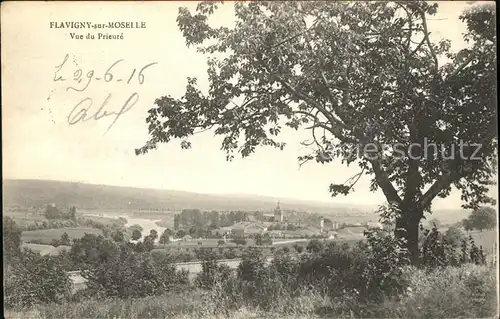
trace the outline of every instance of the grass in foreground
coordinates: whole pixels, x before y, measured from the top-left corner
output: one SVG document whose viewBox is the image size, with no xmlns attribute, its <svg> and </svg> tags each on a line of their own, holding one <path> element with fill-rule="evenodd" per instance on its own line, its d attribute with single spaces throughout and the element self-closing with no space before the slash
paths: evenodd
<svg viewBox="0 0 500 319">
<path fill-rule="evenodd" d="M 211 292 L 197 289 L 188 289 L 181 292 L 174 292 L 161 296 L 122 300 L 117 299 L 99 300 L 86 300 L 58 305 L 47 305 L 25 310 L 5 312 L 5 318 L 171 318 L 316 318 L 321 317 L 340 318 L 498 318 L 496 279 L 496 270 L 483 266 L 467 265 L 462 267 L 438 269 L 428 272 L 418 269 L 411 268 L 406 269 L 406 276 L 410 283 L 407 293 L 397 299 L 388 299 L 381 303 L 362 303 L 352 294 L 333 299 L 317 291 L 303 290 L 296 298 L 285 295 L 262 296 L 262 300 L 271 301 L 271 308 L 265 312 L 257 305 L 249 303 L 245 296 L 222 291 L 218 285 Z"/>
</svg>

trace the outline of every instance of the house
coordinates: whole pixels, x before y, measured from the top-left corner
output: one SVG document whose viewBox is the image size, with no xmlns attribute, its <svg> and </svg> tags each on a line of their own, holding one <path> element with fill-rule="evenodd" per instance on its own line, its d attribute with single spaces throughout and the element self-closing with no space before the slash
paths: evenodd
<svg viewBox="0 0 500 319">
<path fill-rule="evenodd" d="M 232 229 L 231 233 L 234 237 L 241 238 L 245 237 L 245 229 L 243 228 L 236 228 Z"/>
<path fill-rule="evenodd" d="M 85 279 L 82 275 L 80 271 L 69 271 L 67 272 L 71 285 L 71 290 L 73 294 L 80 290 L 82 290 L 86 288 L 87 279 Z"/>
<path fill-rule="evenodd" d="M 222 227 L 215 229 L 211 230 L 212 235 L 216 235 L 223 236 L 226 234 L 230 234 L 232 229 L 231 227 Z"/>
<path fill-rule="evenodd" d="M 274 214 L 272 213 L 268 214 L 263 214 L 263 217 L 262 217 L 264 221 L 268 223 L 271 222 L 271 223 L 274 222 Z"/>
<path fill-rule="evenodd" d="M 231 234 L 236 237 L 244 237 L 249 235 L 260 234 L 267 231 L 267 227 L 255 222 L 241 222 L 236 224 L 231 227 Z"/>
</svg>

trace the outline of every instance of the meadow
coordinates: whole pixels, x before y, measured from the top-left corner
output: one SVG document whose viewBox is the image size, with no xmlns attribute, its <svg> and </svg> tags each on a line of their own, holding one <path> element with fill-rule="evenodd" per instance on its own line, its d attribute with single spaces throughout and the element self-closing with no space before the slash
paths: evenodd
<svg viewBox="0 0 500 319">
<path fill-rule="evenodd" d="M 48 229 L 28 231 L 23 231 L 21 236 L 22 242 L 30 242 L 35 241 L 38 243 L 50 245 L 54 239 L 59 240 L 64 233 L 67 233 L 70 240 L 82 238 L 86 233 L 97 235 L 103 235 L 103 231 L 95 228 L 81 227 L 76 228 L 68 228 Z"/>
<path fill-rule="evenodd" d="M 32 210 L 24 209 L 18 209 L 14 210 L 4 210 L 2 215 L 12 218 L 21 229 L 25 229 L 29 226 L 38 223 L 43 223 L 44 221 L 48 221 L 46 217 Z"/>
</svg>

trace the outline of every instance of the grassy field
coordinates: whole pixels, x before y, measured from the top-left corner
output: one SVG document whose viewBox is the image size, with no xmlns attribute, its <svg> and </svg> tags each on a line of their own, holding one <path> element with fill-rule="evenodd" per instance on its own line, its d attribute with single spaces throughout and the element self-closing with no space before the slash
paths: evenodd
<svg viewBox="0 0 500 319">
<path fill-rule="evenodd" d="M 15 223 L 22 229 L 26 229 L 28 226 L 33 225 L 38 222 L 41 223 L 48 220 L 44 216 L 34 212 L 34 211 L 26 209 L 18 209 L 16 210 L 6 210 L 2 213 L 4 217 L 9 217 L 14 220 Z"/>
<path fill-rule="evenodd" d="M 22 242 L 29 242 L 34 240 L 44 244 L 51 244 L 53 239 L 60 239 L 63 234 L 67 233 L 70 239 L 81 238 L 87 233 L 98 235 L 103 235 L 102 230 L 93 228 L 61 228 L 57 229 L 51 229 L 28 231 L 22 231 Z"/>
</svg>

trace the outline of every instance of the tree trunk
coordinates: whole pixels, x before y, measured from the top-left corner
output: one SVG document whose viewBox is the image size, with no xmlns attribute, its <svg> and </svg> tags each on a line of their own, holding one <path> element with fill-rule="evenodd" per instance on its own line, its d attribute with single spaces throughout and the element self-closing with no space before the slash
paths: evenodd
<svg viewBox="0 0 500 319">
<path fill-rule="evenodd" d="M 405 208 L 400 209 L 403 213 L 396 221 L 395 235 L 400 238 L 405 238 L 407 242 L 407 248 L 410 256 L 410 260 L 412 265 L 418 266 L 419 262 L 419 243 L 418 239 L 419 231 L 419 224 L 421 219 L 423 215 L 423 211 L 417 210 L 415 208 L 411 209 Z"/>
</svg>

